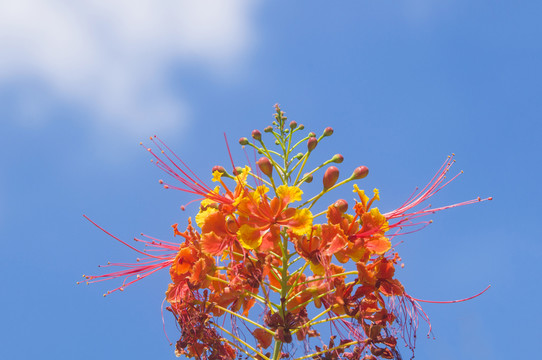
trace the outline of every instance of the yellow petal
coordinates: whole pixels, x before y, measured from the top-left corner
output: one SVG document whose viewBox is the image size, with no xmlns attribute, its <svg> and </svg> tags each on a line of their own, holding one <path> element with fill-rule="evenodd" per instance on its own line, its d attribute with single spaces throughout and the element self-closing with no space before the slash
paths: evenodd
<svg viewBox="0 0 542 360">
<path fill-rule="evenodd" d="M 213 182 L 217 182 L 220 181 L 221 177 L 222 177 L 223 173 L 218 171 L 214 171 L 212 175 L 213 175 L 213 179 L 212 180 Z"/>
<path fill-rule="evenodd" d="M 294 234 L 299 235 L 309 234 L 312 228 L 313 214 L 307 209 L 300 209 L 302 210 L 297 210 L 295 214 L 292 219 L 288 222 L 288 226 Z"/>
<path fill-rule="evenodd" d="M 371 217 L 373 218 L 373 222 L 374 224 L 378 224 L 382 232 L 385 232 L 389 230 L 389 225 L 384 215 L 383 215 L 379 212 L 378 208 L 375 207 L 370 210 Z"/>
<path fill-rule="evenodd" d="M 262 242 L 262 235 L 260 230 L 251 226 L 248 224 L 243 224 L 239 229 L 238 234 L 237 232 L 238 239 L 242 246 L 247 249 L 255 249 L 259 247 Z"/>
<path fill-rule="evenodd" d="M 374 195 L 374 199 L 376 200 L 380 200 L 379 193 L 379 191 L 376 187 L 373 191 Z"/>
<path fill-rule="evenodd" d="M 359 195 L 360 199 L 364 206 L 366 205 L 369 199 L 365 194 L 364 190 L 360 190 L 356 183 L 353 185 L 354 189 L 353 192 L 357 193 Z"/>
<path fill-rule="evenodd" d="M 301 189 L 297 187 L 293 186 L 292 187 L 284 185 L 282 185 L 277 188 L 277 196 L 283 200 L 286 204 L 289 204 L 296 201 L 300 201 L 301 200 L 301 196 L 303 193 Z"/>
</svg>

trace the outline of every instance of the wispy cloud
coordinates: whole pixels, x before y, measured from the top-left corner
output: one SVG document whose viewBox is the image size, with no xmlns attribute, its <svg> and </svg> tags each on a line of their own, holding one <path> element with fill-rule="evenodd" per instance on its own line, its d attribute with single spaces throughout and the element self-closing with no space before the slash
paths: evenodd
<svg viewBox="0 0 542 360">
<path fill-rule="evenodd" d="M 212 71 L 220 72 L 230 67 L 250 49 L 252 29 L 252 12 L 257 2 L 249 0 L 164 0 L 159 2 L 150 0 L 112 0 L 100 2 L 89 0 L 19 0 L 0 2 L 0 85 L 21 89 L 22 106 L 29 110 L 21 114 L 38 118 L 49 102 L 56 101 L 78 107 L 89 113 L 95 124 L 105 126 L 114 131 L 143 135 L 153 131 L 171 130 L 180 127 L 186 117 L 187 105 L 169 87 L 167 77 L 173 64 L 188 62 L 196 63 Z M 37 83 L 41 91 L 31 90 Z"/>
</svg>

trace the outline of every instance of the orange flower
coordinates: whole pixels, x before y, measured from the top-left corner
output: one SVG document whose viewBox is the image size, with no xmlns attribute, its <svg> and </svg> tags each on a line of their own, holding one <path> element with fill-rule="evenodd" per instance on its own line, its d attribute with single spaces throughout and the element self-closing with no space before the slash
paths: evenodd
<svg viewBox="0 0 542 360">
<path fill-rule="evenodd" d="M 292 232 L 297 235 L 302 235 L 310 232 L 312 224 L 312 213 L 307 209 L 298 209 L 287 207 L 293 202 L 301 200 L 302 191 L 299 188 L 282 185 L 277 188 L 277 195 L 270 202 L 266 194 L 269 190 L 264 186 L 259 186 L 256 191 L 250 192 L 240 199 L 238 205 L 239 220 L 240 226 L 237 234 L 239 242 L 247 249 L 258 249 L 262 243 L 264 234 L 268 231 L 272 234 L 278 234 L 278 227 L 282 226 L 286 227 Z M 274 236 L 269 240 L 275 244 L 280 240 L 279 236 Z"/>
</svg>

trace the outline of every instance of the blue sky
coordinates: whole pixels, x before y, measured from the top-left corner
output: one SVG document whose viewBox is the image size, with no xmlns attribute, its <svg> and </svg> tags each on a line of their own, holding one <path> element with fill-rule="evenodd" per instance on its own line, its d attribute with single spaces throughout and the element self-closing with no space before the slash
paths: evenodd
<svg viewBox="0 0 542 360">
<path fill-rule="evenodd" d="M 370 174 L 360 187 L 381 189 L 380 209 L 390 210 L 399 206 L 416 186 L 424 185 L 449 153 L 456 153 L 456 169 L 465 173 L 439 194 L 432 205 L 444 205 L 477 197 L 494 196 L 494 201 L 435 214 L 432 226 L 407 237 L 400 250 L 407 266 L 397 274 L 413 297 L 443 301 L 470 296 L 491 284 L 492 288 L 480 298 L 460 304 L 423 306 L 432 321 L 435 340 L 425 340 L 426 328 L 420 327 L 416 359 L 502 359 L 531 357 L 542 334 L 540 309 L 530 304 L 542 295 L 539 282 L 542 247 L 537 229 L 540 188 L 542 61 L 542 4 L 537 1 L 509 2 L 444 0 L 308 2 L 268 1 L 201 1 L 194 5 L 186 1 L 111 1 L 102 6 L 89 2 L 19 0 L 0 4 L 0 130 L 3 136 L 4 170 L 0 172 L 0 223 L 3 258 L 0 269 L 2 319 L 0 358 L 14 359 L 174 358 L 173 351 L 164 336 L 160 311 L 168 276 L 167 271 L 105 299 L 101 295 L 116 284 L 75 285 L 83 273 L 99 272 L 96 265 L 111 261 L 131 261 L 135 255 L 99 231 L 83 218 L 84 213 L 121 238 L 130 239 L 142 232 L 171 241 L 171 223 L 184 223 L 196 208 L 181 212 L 178 207 L 191 199 L 186 194 L 162 189 L 156 180 L 163 177 L 138 143 L 156 133 L 200 174 L 209 175 L 212 165 L 229 164 L 222 133 L 227 133 L 237 164 L 245 161 L 236 139 L 271 123 L 274 103 L 280 103 L 290 119 L 305 124 L 307 131 L 319 132 L 331 125 L 336 133 L 318 148 L 320 159 L 339 152 L 346 158 L 340 169 L 344 175 L 360 164 L 370 167 Z M 164 315 L 170 338 L 178 337 L 172 319 Z M 346 189 L 333 197 L 352 198 Z"/>
</svg>

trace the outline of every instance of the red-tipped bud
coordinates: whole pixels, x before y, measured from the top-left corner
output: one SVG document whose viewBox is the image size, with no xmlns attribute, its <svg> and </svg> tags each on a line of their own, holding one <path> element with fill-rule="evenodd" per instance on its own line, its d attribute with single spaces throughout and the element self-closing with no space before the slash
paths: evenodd
<svg viewBox="0 0 542 360">
<path fill-rule="evenodd" d="M 304 174 L 302 178 L 305 179 L 304 182 L 309 183 L 311 183 L 313 180 L 313 175 L 311 174 Z"/>
<path fill-rule="evenodd" d="M 245 146 L 243 145 L 248 145 L 249 143 L 248 139 L 245 137 L 243 137 L 239 139 L 239 144 Z"/>
<path fill-rule="evenodd" d="M 307 142 L 307 147 L 309 152 L 312 152 L 316 146 L 318 142 L 318 140 L 314 137 L 310 137 Z"/>
<path fill-rule="evenodd" d="M 311 132 L 307 135 L 311 138 L 316 137 L 316 134 L 313 132 Z"/>
<path fill-rule="evenodd" d="M 330 166 L 326 171 L 323 178 L 323 185 L 325 190 L 326 190 L 332 187 L 337 182 L 339 175 L 339 169 L 333 166 Z"/>
<path fill-rule="evenodd" d="M 301 123 L 298 127 L 299 130 L 303 130 L 304 129 L 304 125 L 302 124 Z"/>
<path fill-rule="evenodd" d="M 344 214 L 348 209 L 348 203 L 343 199 L 339 199 L 332 205 L 342 214 Z"/>
<path fill-rule="evenodd" d="M 272 126 L 266 126 L 268 127 L 264 128 L 264 132 L 269 133 L 273 131 L 273 130 Z"/>
<path fill-rule="evenodd" d="M 216 170 L 217 171 L 223 174 L 226 172 L 225 168 L 221 166 L 217 165 L 212 168 L 212 172 L 213 174 Z"/>
<path fill-rule="evenodd" d="M 352 175 L 351 178 L 356 180 L 365 178 L 368 174 L 369 173 L 369 169 L 365 166 L 359 166 L 354 170 Z"/>
<path fill-rule="evenodd" d="M 344 159 L 344 157 L 340 154 L 336 154 L 331 158 L 332 162 L 337 163 L 342 163 Z"/>
<path fill-rule="evenodd" d="M 253 130 L 252 133 L 252 138 L 258 141 L 262 140 L 261 139 L 261 132 L 258 130 Z"/>
<path fill-rule="evenodd" d="M 332 135 L 334 131 L 333 128 L 329 127 L 326 127 L 323 133 L 324 138 L 325 137 L 330 136 Z"/>
<path fill-rule="evenodd" d="M 242 173 L 243 169 L 242 167 L 235 167 L 233 171 L 233 174 L 236 176 Z"/>
<path fill-rule="evenodd" d="M 297 122 L 293 121 L 291 121 L 289 125 L 289 126 L 291 129 L 295 129 L 297 126 Z"/>
<path fill-rule="evenodd" d="M 262 157 L 256 162 L 263 174 L 268 175 L 266 176 L 271 177 L 272 176 L 273 166 L 269 159 L 266 157 Z"/>
</svg>

